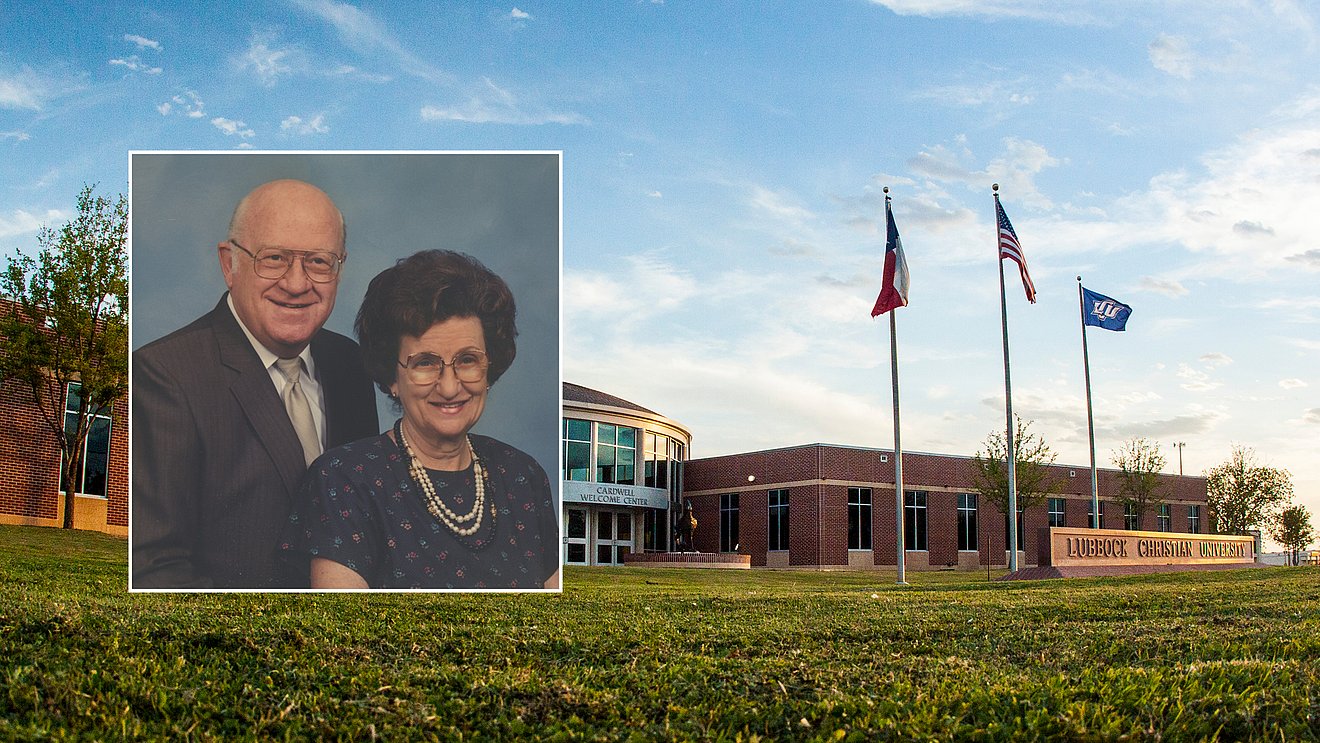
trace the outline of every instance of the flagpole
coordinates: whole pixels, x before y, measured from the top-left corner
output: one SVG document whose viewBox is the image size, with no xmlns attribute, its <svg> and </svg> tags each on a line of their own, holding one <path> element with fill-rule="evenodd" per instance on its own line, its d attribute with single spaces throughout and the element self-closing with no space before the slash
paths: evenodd
<svg viewBox="0 0 1320 743">
<path fill-rule="evenodd" d="M 896 311 L 889 313 L 891 349 L 891 370 L 893 405 L 896 509 L 896 523 L 897 585 L 908 585 L 905 576 L 904 498 L 903 463 L 901 437 L 897 348 Z"/>
<path fill-rule="evenodd" d="M 992 187 L 996 208 L 995 214 L 996 234 L 996 252 L 999 271 L 999 285 L 1001 297 L 1001 315 L 1005 380 L 1006 414 L 1007 483 L 1008 489 L 1008 545 L 1009 549 L 1008 570 L 1014 573 L 1018 568 L 1016 468 L 1016 455 L 1014 439 L 1014 420 L 1012 408 L 1009 340 L 1004 272 L 998 233 L 999 198 L 998 194 L 999 184 L 995 183 Z"/>
<path fill-rule="evenodd" d="M 889 316 L 894 437 L 896 528 L 896 561 L 897 571 L 896 584 L 907 585 L 905 573 L 904 508 L 904 487 L 902 467 L 902 457 L 899 383 L 896 318 L 896 311 L 890 309 Z M 886 228 L 891 220 L 889 189 L 886 185 L 883 189 L 885 196 L 886 218 Z"/>
<path fill-rule="evenodd" d="M 1086 312 L 1083 294 L 1082 277 L 1077 275 L 1082 344 L 1084 363 L 1084 374 L 1086 389 L 1088 436 L 1090 450 L 1092 511 L 1090 528 L 1099 528 L 1098 475 L 1096 460 L 1095 437 L 1093 418 L 1092 389 L 1089 368 L 1089 354 L 1087 340 L 1085 316 Z"/>
</svg>

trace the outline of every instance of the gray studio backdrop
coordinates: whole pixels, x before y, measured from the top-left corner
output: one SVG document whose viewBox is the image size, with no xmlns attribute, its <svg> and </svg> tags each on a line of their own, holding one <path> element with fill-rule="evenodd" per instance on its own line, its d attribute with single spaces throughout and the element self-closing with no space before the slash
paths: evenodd
<svg viewBox="0 0 1320 743">
<path fill-rule="evenodd" d="M 475 432 L 495 437 L 532 455 L 557 484 L 561 389 L 559 377 L 560 154 L 554 153 L 153 153 L 130 153 L 132 345 L 134 349 L 185 325 L 213 308 L 225 290 L 216 252 L 237 201 L 258 184 L 281 178 L 298 178 L 322 188 L 346 216 L 348 255 L 333 311 L 325 327 L 353 338 L 353 320 L 370 279 L 401 258 L 422 249 L 450 249 L 473 255 L 508 282 L 517 303 L 517 358 L 493 389 Z M 377 390 L 382 431 L 398 417 L 393 405 Z"/>
</svg>

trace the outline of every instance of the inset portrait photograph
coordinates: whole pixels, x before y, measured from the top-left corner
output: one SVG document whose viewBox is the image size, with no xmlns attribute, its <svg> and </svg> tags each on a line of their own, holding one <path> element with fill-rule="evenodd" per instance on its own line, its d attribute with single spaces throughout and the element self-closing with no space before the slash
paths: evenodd
<svg viewBox="0 0 1320 743">
<path fill-rule="evenodd" d="M 559 328 L 561 157 L 558 152 L 260 153 L 135 152 L 130 155 L 131 243 L 131 383 L 130 589 L 136 591 L 559 590 L 560 556 L 558 471 L 560 410 Z"/>
</svg>

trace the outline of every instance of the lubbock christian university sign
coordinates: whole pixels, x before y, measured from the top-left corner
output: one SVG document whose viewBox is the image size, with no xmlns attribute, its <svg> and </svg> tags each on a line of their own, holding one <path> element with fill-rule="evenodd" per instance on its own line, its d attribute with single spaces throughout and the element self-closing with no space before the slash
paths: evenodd
<svg viewBox="0 0 1320 743">
<path fill-rule="evenodd" d="M 1248 565 L 1256 561 L 1254 538 L 1249 536 L 1215 535 L 1054 527 L 1048 530 L 1048 539 L 1043 540 L 1039 564 L 1057 567 L 1102 567 Z"/>
</svg>

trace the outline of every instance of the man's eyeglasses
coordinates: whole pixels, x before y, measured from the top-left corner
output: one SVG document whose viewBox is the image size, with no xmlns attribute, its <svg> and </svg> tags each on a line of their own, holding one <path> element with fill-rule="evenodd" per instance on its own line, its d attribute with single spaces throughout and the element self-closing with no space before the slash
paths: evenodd
<svg viewBox="0 0 1320 743">
<path fill-rule="evenodd" d="M 254 271 L 260 277 L 273 280 L 282 278 L 289 270 L 296 260 L 300 260 L 304 271 L 309 280 L 319 283 L 325 283 L 335 280 L 346 257 L 329 251 L 301 251 L 273 248 L 263 248 L 254 254 L 230 238 L 229 243 L 253 258 Z"/>
<path fill-rule="evenodd" d="M 479 382 L 484 379 L 489 365 L 488 357 L 484 352 L 476 350 L 466 350 L 458 353 L 447 363 L 438 355 L 428 352 L 414 353 L 398 364 L 406 370 L 409 380 L 418 385 L 431 385 L 439 380 L 447 366 L 452 369 L 460 382 L 469 383 Z"/>
</svg>

